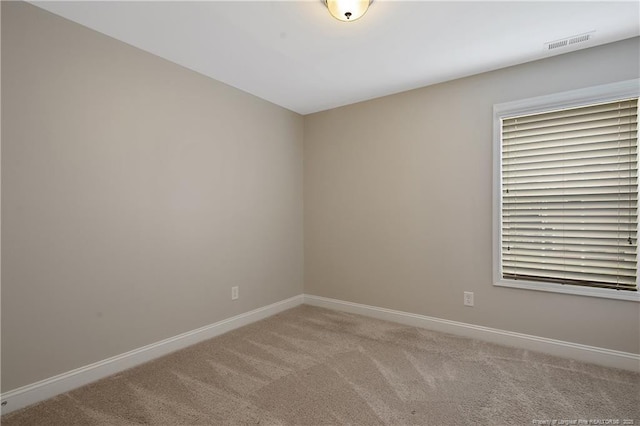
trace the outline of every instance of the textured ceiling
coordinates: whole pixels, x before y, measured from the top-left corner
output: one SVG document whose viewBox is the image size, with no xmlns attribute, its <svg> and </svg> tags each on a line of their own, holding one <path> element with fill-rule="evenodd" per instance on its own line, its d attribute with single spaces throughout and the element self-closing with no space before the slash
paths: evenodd
<svg viewBox="0 0 640 426">
<path fill-rule="evenodd" d="M 32 2 L 38 6 L 149 52 L 299 113 L 306 114 L 457 78 L 640 35 L 640 2 L 547 1 L 525 2 L 390 1 L 376 0 L 363 18 L 351 23 L 343 23 L 332 18 L 321 0 L 306 1 L 112 2 L 87 1 L 67 2 Z M 584 33 L 591 33 L 589 41 L 549 51 L 545 43 Z"/>
</svg>

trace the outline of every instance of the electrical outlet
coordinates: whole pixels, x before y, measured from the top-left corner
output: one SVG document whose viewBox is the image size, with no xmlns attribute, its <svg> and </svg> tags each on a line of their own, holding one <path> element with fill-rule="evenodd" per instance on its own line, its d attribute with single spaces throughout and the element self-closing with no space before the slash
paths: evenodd
<svg viewBox="0 0 640 426">
<path fill-rule="evenodd" d="M 233 286 L 231 289 L 231 299 L 234 300 L 238 299 L 239 295 L 239 287 L 237 286 Z"/>
<path fill-rule="evenodd" d="M 472 292 L 464 292 L 464 305 L 467 306 L 474 306 L 474 293 Z"/>
</svg>

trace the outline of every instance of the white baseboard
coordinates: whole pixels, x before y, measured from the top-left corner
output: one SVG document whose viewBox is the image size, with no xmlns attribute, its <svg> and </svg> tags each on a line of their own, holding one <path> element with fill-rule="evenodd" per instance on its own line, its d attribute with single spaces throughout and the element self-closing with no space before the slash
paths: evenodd
<svg viewBox="0 0 640 426">
<path fill-rule="evenodd" d="M 62 374 L 1 394 L 2 407 L 0 411 L 4 414 L 25 407 L 144 363 L 165 355 L 276 314 L 304 303 L 310 305 L 348 312 L 428 329 L 549 354 L 610 367 L 640 372 L 640 355 L 540 337 L 410 313 L 311 295 L 300 295 L 199 328 Z"/>
<path fill-rule="evenodd" d="M 1 397 L 2 404 L 1 413 L 5 414 L 63 393 L 152 360 L 159 357 L 184 348 L 276 314 L 299 305 L 303 304 L 303 294 L 288 299 L 238 315 L 137 349 L 91 364 L 50 378 L 3 393 Z"/>
<path fill-rule="evenodd" d="M 597 364 L 604 366 L 640 372 L 640 355 L 636 354 L 535 336 L 481 326 L 443 319 L 366 305 L 311 295 L 304 295 L 304 303 L 309 305 L 333 309 L 367 316 L 432 330 L 476 339 L 518 348 L 546 353 L 552 355 Z"/>
</svg>

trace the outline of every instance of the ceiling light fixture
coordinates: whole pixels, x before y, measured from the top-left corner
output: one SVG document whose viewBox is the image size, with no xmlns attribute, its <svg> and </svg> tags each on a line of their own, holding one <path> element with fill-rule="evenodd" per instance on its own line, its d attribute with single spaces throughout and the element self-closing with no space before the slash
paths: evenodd
<svg viewBox="0 0 640 426">
<path fill-rule="evenodd" d="M 326 6 L 333 17 L 341 21 L 348 22 L 357 20 L 365 14 L 373 0 L 324 0 Z"/>
</svg>

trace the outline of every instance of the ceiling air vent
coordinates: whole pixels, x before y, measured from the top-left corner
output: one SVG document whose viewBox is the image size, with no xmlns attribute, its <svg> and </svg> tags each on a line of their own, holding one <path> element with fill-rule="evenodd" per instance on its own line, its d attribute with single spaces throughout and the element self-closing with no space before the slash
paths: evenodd
<svg viewBox="0 0 640 426">
<path fill-rule="evenodd" d="M 591 39 L 595 30 L 587 33 L 571 36 L 563 39 L 545 43 L 546 50 L 551 50 L 564 47 L 570 46 L 576 44 L 585 42 Z"/>
</svg>

